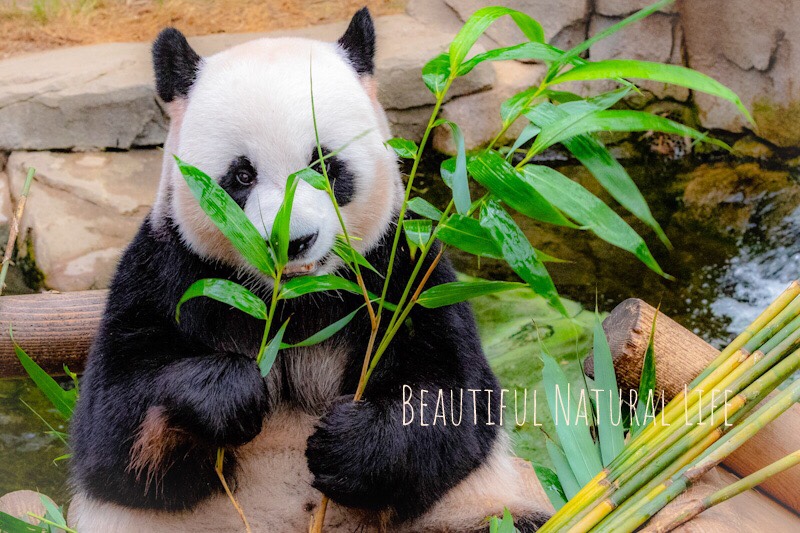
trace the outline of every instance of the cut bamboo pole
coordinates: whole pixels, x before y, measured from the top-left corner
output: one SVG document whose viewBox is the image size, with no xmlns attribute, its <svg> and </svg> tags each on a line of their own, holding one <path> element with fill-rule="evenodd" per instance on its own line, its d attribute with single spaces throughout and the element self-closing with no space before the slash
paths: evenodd
<svg viewBox="0 0 800 533">
<path fill-rule="evenodd" d="M 667 398 L 683 392 L 684 385 L 691 382 L 710 362 L 718 358 L 719 352 L 704 341 L 663 314 L 659 313 L 654 341 L 657 364 L 657 390 L 664 390 Z M 604 322 L 604 328 L 608 337 L 620 386 L 625 390 L 637 390 L 641 368 L 655 309 L 641 300 L 631 299 L 620 303 Z M 791 453 L 800 447 L 800 406 L 794 405 L 782 416 L 780 421 L 770 424 L 723 462 L 725 466 L 741 477 L 746 476 Z M 793 469 L 774 476 L 761 485 L 760 489 L 800 513 L 800 469 Z M 587 372 L 593 376 L 593 367 L 589 358 L 586 364 Z"/>
</svg>

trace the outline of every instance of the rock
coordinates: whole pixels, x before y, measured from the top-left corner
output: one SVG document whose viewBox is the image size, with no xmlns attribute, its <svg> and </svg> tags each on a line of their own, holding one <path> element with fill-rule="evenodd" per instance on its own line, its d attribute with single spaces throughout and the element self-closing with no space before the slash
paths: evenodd
<svg viewBox="0 0 800 533">
<path fill-rule="evenodd" d="M 785 217 L 792 213 L 800 202 L 800 186 L 792 178 L 789 172 L 765 170 L 756 163 L 747 163 L 734 166 L 727 163 L 716 163 L 701 166 L 682 178 L 688 180 L 683 197 L 684 208 L 676 216 L 679 222 L 702 227 L 711 232 L 730 237 L 740 237 L 747 229 L 756 225 L 763 227 L 778 227 Z"/>
<path fill-rule="evenodd" d="M 585 34 L 588 3 L 584 0 L 563 0 L 555 4 L 550 0 L 508 0 L 501 3 L 507 7 L 512 8 L 527 14 L 541 23 L 544 29 L 547 42 L 563 48 L 579 43 L 575 39 L 583 40 Z M 501 46 L 510 46 L 527 40 L 514 22 L 508 17 L 503 17 L 492 24 L 485 34 Z M 483 0 L 444 0 L 457 13 L 462 21 L 466 21 L 474 12 L 482 7 L 496 4 Z"/>
<path fill-rule="evenodd" d="M 29 490 L 18 490 L 6 494 L 0 497 L 0 511 L 34 525 L 40 524 L 39 519 L 30 516 L 29 512 L 38 516 L 46 516 L 47 510 L 42 500 L 46 500 L 49 504 L 56 508 L 58 507 L 48 496 Z M 53 529 L 61 533 L 62 529 Z"/>
<path fill-rule="evenodd" d="M 2 240 L 0 245 L 4 246 L 8 235 L 8 227 L 13 215 L 13 210 L 9 188 L 9 180 L 6 171 L 0 171 L 0 240 Z"/>
<path fill-rule="evenodd" d="M 488 145 L 500 131 L 502 125 L 499 111 L 502 103 L 515 94 L 539 83 L 546 73 L 545 65 L 523 63 L 512 61 L 504 61 L 495 63 L 497 78 L 492 90 L 471 95 L 463 96 L 452 100 L 443 106 L 441 116 L 458 124 L 462 129 L 465 139 L 466 150 L 471 150 Z M 455 154 L 456 150 L 450 127 L 440 126 L 434 131 L 433 146 L 436 150 L 448 154 Z M 522 118 L 510 128 L 499 141 L 500 145 L 514 141 L 526 123 Z"/>
<path fill-rule="evenodd" d="M 167 121 L 155 96 L 149 43 L 116 43 L 69 48 L 16 57 L 0 62 L 0 151 L 26 150 L 121 148 L 162 144 L 165 138 Z M 376 18 L 378 36 L 376 66 L 380 100 L 390 109 L 405 109 L 434 103 L 434 99 L 421 81 L 421 69 L 426 61 L 445 50 L 454 35 L 431 26 L 426 26 L 406 14 Z M 265 36 L 299 36 L 333 41 L 343 33 L 347 21 L 314 27 L 263 34 L 224 34 L 189 39 L 201 54 L 211 54 L 239 43 Z M 490 87 L 495 73 L 489 63 L 475 69 L 470 75 L 460 79 L 451 87 L 450 97 L 468 94 Z"/>
<path fill-rule="evenodd" d="M 406 6 L 406 13 L 412 17 L 426 24 L 435 24 L 443 30 L 455 34 L 462 27 L 463 22 L 452 8 L 447 4 L 445 0 L 409 0 Z"/>
<path fill-rule="evenodd" d="M 626 16 L 653 4 L 653 0 L 595 0 L 595 11 L 601 15 L 610 16 Z M 658 12 L 667 13 L 673 13 L 677 12 L 677 5 L 673 3 Z"/>
<path fill-rule="evenodd" d="M 405 109 L 387 109 L 386 111 L 392 134 L 396 137 L 400 137 L 408 139 L 417 140 L 421 139 L 433 110 L 433 105 L 427 105 Z"/>
<path fill-rule="evenodd" d="M 630 26 L 596 43 L 590 50 L 590 60 L 597 61 L 612 59 L 628 59 L 677 64 L 682 64 L 681 48 L 682 36 L 682 28 L 678 19 L 674 16 L 657 13 Z M 689 96 L 689 89 L 643 80 L 634 80 L 643 89 L 660 98 L 670 97 L 685 102 Z M 617 23 L 619 19 L 600 16 L 593 16 L 590 26 L 590 34 L 594 35 Z M 613 88 L 608 82 L 599 82 L 596 86 L 604 88 Z M 647 35 L 648 39 L 642 39 L 641 35 Z"/>
<path fill-rule="evenodd" d="M 774 154 L 773 150 L 768 146 L 760 141 L 752 135 L 750 135 L 738 140 L 732 147 L 734 152 L 738 153 L 740 155 L 757 159 L 770 159 Z"/>
<path fill-rule="evenodd" d="M 15 57 L 0 61 L 0 150 L 41 149 L 85 149 L 95 147 L 129 148 L 134 145 L 157 144 L 163 142 L 166 130 L 166 121 L 154 95 L 148 44 L 113 43 L 57 50 Z"/>
<path fill-rule="evenodd" d="M 800 3 L 792 0 L 771 0 L 759 3 L 757 7 L 749 0 L 708 0 L 701 2 L 683 2 L 680 9 L 684 27 L 687 55 L 690 66 L 721 81 L 737 92 L 747 107 L 752 110 L 760 136 L 781 147 L 800 145 L 800 87 L 796 82 L 796 73 L 800 71 L 800 34 L 795 29 L 795 22 L 800 20 Z M 697 92 L 694 99 L 698 107 L 703 125 L 708 128 L 716 128 L 737 131 L 752 127 L 731 103 Z"/>
<path fill-rule="evenodd" d="M 135 234 L 155 197 L 160 173 L 162 154 L 159 150 L 138 150 L 119 153 L 75 153 L 19 152 L 12 153 L 7 166 L 13 195 L 21 188 L 28 168 L 35 167 L 37 174 L 32 186 L 20 228 L 18 246 L 22 260 L 34 264 L 44 277 L 43 284 L 48 288 L 64 291 L 102 288 L 107 286 L 122 251 Z"/>
</svg>

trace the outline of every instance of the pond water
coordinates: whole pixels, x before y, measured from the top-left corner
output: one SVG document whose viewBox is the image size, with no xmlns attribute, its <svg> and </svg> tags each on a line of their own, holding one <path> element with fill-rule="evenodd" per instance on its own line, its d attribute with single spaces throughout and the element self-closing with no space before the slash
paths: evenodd
<svg viewBox="0 0 800 533">
<path fill-rule="evenodd" d="M 653 158 L 625 163 L 673 244 L 673 250 L 666 249 L 644 226 L 620 209 L 619 213 L 644 236 L 661 266 L 676 279 L 667 280 L 650 271 L 629 254 L 620 251 L 585 232 L 548 227 L 517 218 L 536 247 L 570 263 L 548 265 L 562 295 L 592 309 L 597 295 L 602 310 L 609 311 L 619 302 L 630 297 L 640 297 L 654 305 L 661 303 L 662 310 L 718 347 L 740 330 L 800 273 L 800 171 L 777 161 L 759 163 L 751 161 L 686 159 L 675 161 Z M 67 449 L 27 407 L 25 401 L 57 430 L 65 429 L 56 414 L 26 380 L 0 380 L 0 494 L 22 488 L 39 489 L 59 503 L 67 501 L 66 479 L 67 463 L 52 461 Z M 487 260 L 478 261 L 455 250 L 450 254 L 456 266 L 468 274 L 499 279 L 514 279 L 513 273 L 499 262 Z M 448 192 L 436 175 L 440 160 L 433 158 L 426 161 L 417 182 L 418 193 L 444 205 Z M 515 355 L 499 372 L 505 383 L 536 385 L 539 365 L 529 365 Z M 565 357 L 586 344 L 585 332 L 577 336 L 552 331 L 550 351 Z M 563 160 L 550 163 L 609 202 L 609 198 L 582 169 Z M 475 306 L 489 313 L 507 312 L 512 305 L 487 303 Z M 521 325 L 529 321 L 525 305 L 542 305 L 520 303 L 516 319 Z M 502 342 L 495 339 L 486 351 L 509 353 Z M 529 457 L 536 458 L 536 440 L 531 441 Z M 525 445 L 531 435 L 520 437 Z M 481 192 L 476 186 L 473 198 Z"/>
</svg>

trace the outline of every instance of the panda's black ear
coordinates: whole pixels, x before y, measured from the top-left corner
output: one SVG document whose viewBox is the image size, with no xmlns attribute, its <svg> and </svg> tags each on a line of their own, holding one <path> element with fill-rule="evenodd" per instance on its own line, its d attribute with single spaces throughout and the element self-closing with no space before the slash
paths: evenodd
<svg viewBox="0 0 800 533">
<path fill-rule="evenodd" d="M 194 83 L 201 58 L 191 47 L 182 33 L 174 28 L 166 28 L 160 32 L 153 45 L 152 52 L 157 93 L 164 102 L 170 102 L 176 98 L 185 97 Z"/>
<path fill-rule="evenodd" d="M 372 75 L 374 71 L 375 39 L 375 30 L 372 17 L 367 7 L 363 7 L 354 15 L 347 29 L 338 42 L 345 52 L 351 63 L 359 75 Z"/>
</svg>

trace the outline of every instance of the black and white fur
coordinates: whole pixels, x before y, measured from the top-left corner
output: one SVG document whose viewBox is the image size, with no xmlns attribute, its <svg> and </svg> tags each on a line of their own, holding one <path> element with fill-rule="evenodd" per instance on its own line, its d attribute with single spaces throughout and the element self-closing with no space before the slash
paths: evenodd
<svg viewBox="0 0 800 533">
<path fill-rule="evenodd" d="M 477 402 L 478 425 L 472 423 L 471 389 L 500 390 L 482 352 L 471 311 L 465 303 L 431 311 L 416 307 L 377 367 L 361 402 L 352 403 L 369 333 L 365 311 L 324 345 L 282 351 L 265 379 L 254 362 L 264 323 L 211 299 L 195 299 L 183 305 L 180 324 L 173 318 L 177 301 L 192 281 L 213 277 L 235 280 L 268 299 L 272 285 L 249 267 L 198 207 L 171 157 L 173 153 L 219 180 L 266 238 L 283 195 L 286 176 L 316 159 L 310 100 L 309 61 L 313 67 L 315 105 L 322 147 L 331 152 L 369 131 L 327 162 L 344 218 L 360 249 L 380 272 L 386 272 L 397 210 L 402 199 L 402 182 L 394 155 L 383 144 L 390 134 L 372 82 L 375 41 L 372 21 L 366 9 L 357 13 L 338 44 L 291 38 L 256 40 L 201 59 L 176 29 L 163 30 L 153 48 L 157 90 L 172 118 L 159 194 L 153 209 L 123 257 L 112 284 L 104 319 L 89 358 L 71 431 L 73 449 L 72 478 L 76 493 L 70 508 L 71 524 L 83 533 L 118 531 L 234 531 L 242 526 L 214 471 L 215 450 L 226 448 L 224 472 L 255 531 L 304 531 L 322 493 L 332 498 L 325 531 L 383 530 L 400 531 L 479 531 L 486 528 L 485 516 L 510 508 L 522 530 L 534 530 L 543 517 L 507 451 L 507 438 L 486 418 L 499 419 L 498 405 Z M 327 195 L 300 182 L 291 219 L 294 258 L 289 270 L 346 274 L 330 250 L 340 226 Z M 291 317 L 285 340 L 295 343 L 356 309 L 362 302 L 359 295 L 325 293 L 282 302 L 276 325 Z M 418 407 L 420 389 L 465 391 L 462 425 L 402 425 L 402 385 L 411 386 Z M 407 248 L 400 246 L 388 298 L 397 302 L 413 267 Z M 452 281 L 455 276 L 446 259 L 433 272 L 428 285 Z M 366 283 L 379 293 L 383 279 L 367 272 Z"/>
</svg>

